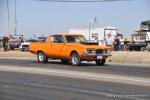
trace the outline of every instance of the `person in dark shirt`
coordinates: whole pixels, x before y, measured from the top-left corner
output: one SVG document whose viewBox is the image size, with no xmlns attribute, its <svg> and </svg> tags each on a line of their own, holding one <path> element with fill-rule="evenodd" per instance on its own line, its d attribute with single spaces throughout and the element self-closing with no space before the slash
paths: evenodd
<svg viewBox="0 0 150 100">
<path fill-rule="evenodd" d="M 116 37 L 114 41 L 114 51 L 119 51 L 120 41 L 118 37 Z"/>
<path fill-rule="evenodd" d="M 7 50 L 8 39 L 5 35 L 2 39 L 2 42 L 4 51 L 8 51 Z"/>
</svg>

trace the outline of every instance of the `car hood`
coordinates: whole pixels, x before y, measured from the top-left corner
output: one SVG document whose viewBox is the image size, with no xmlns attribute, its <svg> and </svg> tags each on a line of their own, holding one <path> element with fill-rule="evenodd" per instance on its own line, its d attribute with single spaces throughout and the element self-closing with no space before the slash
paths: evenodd
<svg viewBox="0 0 150 100">
<path fill-rule="evenodd" d="M 10 39 L 9 42 L 12 43 L 17 43 L 22 41 L 19 39 Z"/>
</svg>

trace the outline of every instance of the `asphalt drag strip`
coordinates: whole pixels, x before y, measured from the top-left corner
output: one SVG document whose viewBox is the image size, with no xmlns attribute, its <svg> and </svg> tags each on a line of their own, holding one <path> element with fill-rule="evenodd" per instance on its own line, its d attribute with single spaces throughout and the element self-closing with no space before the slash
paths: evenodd
<svg viewBox="0 0 150 100">
<path fill-rule="evenodd" d="M 122 76 L 107 74 L 94 73 L 90 72 L 73 71 L 58 69 L 52 69 L 44 68 L 26 67 L 14 66 L 10 66 L 0 65 L 0 71 L 16 72 L 23 73 L 37 74 L 44 75 L 49 75 L 63 77 L 75 78 L 82 79 L 92 80 L 99 81 L 110 82 L 119 83 L 135 85 L 148 86 L 150 86 L 150 79 L 148 78 L 144 78 L 128 76 Z"/>
</svg>

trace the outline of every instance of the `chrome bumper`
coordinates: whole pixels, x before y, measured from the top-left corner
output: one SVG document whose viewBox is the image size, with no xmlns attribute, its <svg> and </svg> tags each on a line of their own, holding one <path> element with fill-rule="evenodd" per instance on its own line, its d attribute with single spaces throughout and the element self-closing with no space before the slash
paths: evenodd
<svg viewBox="0 0 150 100">
<path fill-rule="evenodd" d="M 85 54 L 84 57 L 98 57 L 96 56 L 108 57 L 112 56 L 112 54 Z"/>
</svg>

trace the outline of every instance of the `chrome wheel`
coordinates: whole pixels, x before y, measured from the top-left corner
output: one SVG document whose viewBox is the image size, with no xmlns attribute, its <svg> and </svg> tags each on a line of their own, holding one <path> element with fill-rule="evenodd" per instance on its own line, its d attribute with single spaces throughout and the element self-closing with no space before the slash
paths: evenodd
<svg viewBox="0 0 150 100">
<path fill-rule="evenodd" d="M 39 52 L 37 55 L 38 62 L 42 63 L 46 63 L 48 60 L 48 59 L 44 53 L 43 52 Z"/>
<path fill-rule="evenodd" d="M 72 65 L 79 65 L 81 62 L 81 60 L 78 54 L 77 53 L 73 53 L 71 56 L 71 61 Z"/>
<path fill-rule="evenodd" d="M 40 61 L 43 61 L 44 57 L 45 56 L 40 53 L 39 56 L 38 56 Z"/>
</svg>

